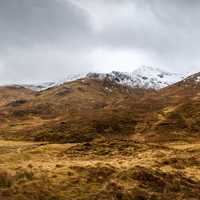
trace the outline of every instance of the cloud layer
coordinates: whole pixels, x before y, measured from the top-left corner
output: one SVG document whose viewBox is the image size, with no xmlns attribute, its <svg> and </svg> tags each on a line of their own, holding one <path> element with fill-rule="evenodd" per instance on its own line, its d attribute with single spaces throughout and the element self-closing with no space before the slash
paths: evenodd
<svg viewBox="0 0 200 200">
<path fill-rule="evenodd" d="M 29 82 L 45 81 L 64 77 L 67 73 L 76 73 L 95 70 L 102 71 L 118 70 L 129 71 L 140 65 L 151 65 L 173 71 L 186 72 L 200 71 L 200 59 L 198 55 L 200 51 L 199 42 L 200 24 L 199 20 L 200 14 L 200 2 L 197 0 L 171 0 L 165 1 L 153 0 L 51 0 L 0 0 L 0 83 Z"/>
</svg>

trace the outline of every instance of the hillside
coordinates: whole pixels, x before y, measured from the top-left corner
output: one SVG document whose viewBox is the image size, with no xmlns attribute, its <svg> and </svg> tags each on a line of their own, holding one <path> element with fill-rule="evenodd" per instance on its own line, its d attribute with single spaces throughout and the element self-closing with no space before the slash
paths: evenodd
<svg viewBox="0 0 200 200">
<path fill-rule="evenodd" d="M 32 101 L 27 102 L 22 105 L 16 106 L 11 105 L 1 110 L 3 123 L 0 126 L 1 127 L 0 132 L 2 136 L 14 138 L 23 137 L 26 139 L 43 140 L 64 141 L 89 140 L 96 137 L 96 135 L 119 135 L 123 133 L 127 134 L 134 131 L 136 123 L 144 114 L 144 109 L 138 100 L 143 98 L 146 93 L 152 92 L 151 90 L 139 89 L 135 89 L 117 84 L 111 81 L 107 80 L 81 79 L 76 81 L 64 84 L 38 93 Z"/>
<path fill-rule="evenodd" d="M 160 90 L 155 90 L 139 88 L 135 88 L 117 83 L 115 80 L 108 78 L 97 78 L 93 74 L 88 77 L 59 85 L 37 93 L 32 100 L 17 105 L 11 104 L 1 108 L 1 118 L 0 133 L 1 137 L 9 139 L 20 139 L 41 141 L 74 142 L 78 142 L 89 141 L 98 137 L 115 138 L 125 137 L 128 138 L 132 137 L 136 139 L 151 140 L 157 139 L 161 140 L 179 138 L 184 138 L 186 133 L 195 134 L 199 131 L 199 82 L 197 80 L 198 74 L 195 75 L 175 84 Z M 169 134 L 160 134 L 165 132 Z"/>
<path fill-rule="evenodd" d="M 200 92 L 199 94 L 200 88 L 200 84 L 199 80 L 200 74 L 198 73 L 187 78 L 180 82 L 166 88 L 160 91 L 160 96 L 159 98 L 163 99 L 167 99 L 166 107 L 164 108 L 160 114 L 161 119 L 157 125 L 156 123 L 156 129 L 157 127 L 159 131 L 181 132 L 179 131 L 186 132 L 199 133 L 200 128 L 199 124 L 200 120 Z"/>
<path fill-rule="evenodd" d="M 14 85 L 10 86 L 0 86 L 0 107 L 7 105 L 12 102 L 14 106 L 14 101 L 16 105 L 24 102 L 28 100 L 33 98 L 35 94 L 35 92 L 29 89 L 23 87 L 21 86 Z M 19 100 L 21 101 L 18 101 Z"/>
</svg>

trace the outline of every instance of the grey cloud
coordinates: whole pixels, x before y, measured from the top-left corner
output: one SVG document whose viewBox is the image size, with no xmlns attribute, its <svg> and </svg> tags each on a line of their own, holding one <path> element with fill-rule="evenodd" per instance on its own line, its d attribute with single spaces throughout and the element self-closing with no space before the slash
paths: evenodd
<svg viewBox="0 0 200 200">
<path fill-rule="evenodd" d="M 71 47 L 79 44 L 80 40 L 82 43 L 86 37 L 87 39 L 91 33 L 90 23 L 88 19 L 87 13 L 71 3 L 72 2 L 61 0 L 0 0 L 0 29 L 1 27 L 0 37 L 4 46 L 13 45 L 20 45 L 20 47 L 25 46 L 39 44 L 44 44 L 59 45 L 63 44 Z"/>
<path fill-rule="evenodd" d="M 200 2 L 196 0 L 186 1 L 188 0 L 169 0 L 165 1 L 155 0 L 131 0 L 126 2 L 126 7 L 123 8 L 128 13 L 117 17 L 115 16 L 110 16 L 110 23 L 106 24 L 103 30 L 99 33 L 102 43 L 112 48 L 119 48 L 144 50 L 147 54 L 150 53 L 155 54 L 156 59 L 155 64 L 162 63 L 167 69 L 167 65 L 172 68 L 176 67 L 177 71 L 181 71 L 185 67 L 187 68 L 192 65 L 198 65 L 199 61 L 196 61 L 200 47 L 196 44 L 199 40 L 200 26 L 199 20 L 200 16 Z M 122 12 L 120 5 L 119 7 L 119 13 Z M 160 60 L 160 62 L 156 61 Z"/>
<path fill-rule="evenodd" d="M 0 69 L 1 73 L 0 76 L 2 84 L 17 83 L 41 82 L 46 81 L 50 81 L 62 79 L 69 73 L 81 73 L 86 71 L 82 66 L 90 66 L 90 62 L 87 58 L 87 53 L 80 51 L 72 52 L 68 52 L 64 49 L 54 49 L 56 48 L 51 49 L 43 47 L 37 47 L 32 49 L 28 48 L 28 51 L 18 49 L 14 49 L 10 54 L 10 56 L 4 57 L 3 67 L 1 69 L 1 62 L 0 65 Z"/>
<path fill-rule="evenodd" d="M 68 73 L 73 73 L 84 71 L 83 66 L 87 66 L 90 65 L 87 59 L 87 54 L 91 49 L 94 44 L 92 27 L 89 14 L 84 10 L 79 7 L 68 0 L 1 0 L 0 3 L 0 63 L 0 83 L 7 83 L 49 80 L 63 76 Z"/>
<path fill-rule="evenodd" d="M 88 0 L 0 0 L 0 83 L 4 83 L 26 81 L 38 81 L 55 79 L 64 76 L 68 73 L 75 73 L 85 71 L 90 71 L 101 63 L 105 65 L 115 63 L 116 57 L 115 55 L 119 56 L 121 51 L 122 60 L 127 58 L 126 65 L 134 65 L 134 63 L 149 64 L 144 62 L 148 60 L 154 66 L 182 72 L 200 70 L 199 46 L 200 24 L 199 20 L 200 16 L 200 0 Z M 131 57 L 131 52 L 136 52 L 133 57 L 138 55 L 137 63 Z M 108 71 L 114 66 L 108 66 Z M 139 58 L 146 58 L 145 61 Z M 127 69 L 122 67 L 122 71 Z"/>
</svg>

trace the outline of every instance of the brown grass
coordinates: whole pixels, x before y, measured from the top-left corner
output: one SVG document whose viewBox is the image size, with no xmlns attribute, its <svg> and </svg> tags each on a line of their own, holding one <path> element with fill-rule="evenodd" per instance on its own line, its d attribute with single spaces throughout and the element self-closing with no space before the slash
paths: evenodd
<svg viewBox="0 0 200 200">
<path fill-rule="evenodd" d="M 106 199 L 122 199 L 126 200 L 137 199 L 168 199 L 172 198 L 179 199 L 199 199 L 200 189 L 200 177 L 199 164 L 200 142 L 193 143 L 187 142 L 182 142 L 164 143 L 161 145 L 150 143 L 140 143 L 132 141 L 121 140 L 109 141 L 97 140 L 89 143 L 79 144 L 55 144 L 26 142 L 0 141 L 0 166 L 0 195 L 1 199 L 10 200 L 36 200 L 40 199 L 44 200 L 61 199 L 59 200 L 71 199 L 75 200 Z"/>
</svg>

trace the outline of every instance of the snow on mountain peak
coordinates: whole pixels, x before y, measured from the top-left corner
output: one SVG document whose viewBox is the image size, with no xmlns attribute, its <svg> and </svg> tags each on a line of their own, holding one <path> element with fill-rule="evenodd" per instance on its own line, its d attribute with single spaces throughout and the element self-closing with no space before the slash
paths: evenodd
<svg viewBox="0 0 200 200">
<path fill-rule="evenodd" d="M 30 88 L 30 89 L 38 91 L 44 90 L 52 87 L 60 85 L 66 82 L 69 82 L 83 78 L 99 79 L 101 80 L 108 79 L 117 83 L 118 84 L 126 85 L 126 86 L 142 88 L 149 89 L 155 89 L 157 90 L 163 88 L 180 81 L 184 79 L 184 76 L 179 74 L 167 72 L 160 69 L 147 66 L 143 66 L 131 72 L 125 72 L 113 71 L 110 73 L 95 73 L 81 74 L 69 75 L 65 78 L 62 80 L 57 81 L 53 82 L 49 82 L 40 84 L 28 85 L 24 85 L 24 87 Z"/>
<path fill-rule="evenodd" d="M 166 87 L 180 81 L 184 79 L 184 75 L 180 74 L 167 72 L 158 68 L 156 68 L 145 66 L 141 66 L 143 67 L 139 68 L 132 72 L 131 77 L 134 81 L 136 85 L 134 86 L 142 87 L 146 88 L 159 89 Z"/>
<path fill-rule="evenodd" d="M 85 78 L 87 74 L 85 73 L 81 74 L 70 74 L 65 77 L 65 78 L 55 81 L 41 83 L 31 84 L 24 84 L 23 87 L 31 89 L 35 91 L 42 91 L 53 87 L 56 86 L 62 85 L 63 83 L 68 82 L 74 81 L 82 78 Z"/>
<path fill-rule="evenodd" d="M 147 66 L 143 66 L 131 72 L 122 72 L 114 71 L 110 73 L 107 74 L 91 73 L 88 76 L 89 78 L 104 79 L 106 78 L 116 82 L 116 83 L 129 86 L 134 87 L 149 89 L 155 89 L 157 90 L 168 86 L 184 79 L 184 76 L 179 74 L 166 72 L 158 68 L 155 68 Z"/>
</svg>

